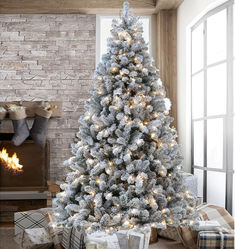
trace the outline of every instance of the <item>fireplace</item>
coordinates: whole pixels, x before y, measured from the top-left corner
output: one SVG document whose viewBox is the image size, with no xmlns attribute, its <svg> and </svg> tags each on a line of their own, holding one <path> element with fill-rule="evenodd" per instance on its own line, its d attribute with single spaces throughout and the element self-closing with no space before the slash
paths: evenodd
<svg viewBox="0 0 235 249">
<path fill-rule="evenodd" d="M 0 133 L 0 151 L 4 153 L 3 159 L 0 159 L 0 224 L 13 224 L 14 220 L 14 212 L 31 210 L 46 207 L 47 203 L 47 186 L 48 174 L 50 163 L 49 141 L 47 141 L 45 148 L 43 150 L 36 145 L 29 137 L 23 144 L 17 147 L 13 145 L 10 140 L 14 134 L 10 133 Z M 13 154 L 16 164 L 13 166 L 20 165 L 19 170 L 7 167 L 6 163 L 12 161 Z M 6 152 L 9 155 L 7 160 Z"/>
<path fill-rule="evenodd" d="M 22 145 L 15 147 L 17 146 L 12 145 L 11 140 L 13 134 L 1 134 L 0 155 L 0 191 L 45 191 L 47 188 L 48 173 L 49 163 L 49 144 L 48 140 L 44 151 L 40 148 L 30 139 L 26 140 Z"/>
</svg>

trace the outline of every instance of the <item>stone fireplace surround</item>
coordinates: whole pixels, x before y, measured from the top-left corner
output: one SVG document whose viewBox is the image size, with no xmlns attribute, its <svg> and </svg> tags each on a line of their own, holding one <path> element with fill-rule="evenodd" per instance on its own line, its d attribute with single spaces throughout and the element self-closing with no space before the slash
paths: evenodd
<svg viewBox="0 0 235 249">
<path fill-rule="evenodd" d="M 62 116 L 59 118 L 54 118 L 49 121 L 48 133 L 47 137 L 50 142 L 50 166 L 49 179 L 53 181 L 64 179 L 66 169 L 63 166 L 63 161 L 67 159 L 71 156 L 70 145 L 74 140 L 76 141 L 75 135 L 78 130 L 78 124 L 77 120 L 84 110 L 83 103 L 89 96 L 88 92 L 92 85 L 93 74 L 95 67 L 95 15 L 65 14 L 67 15 L 35 14 L 8 15 L 0 14 L 0 101 L 62 101 Z M 10 120 L 4 120 L 0 126 L 0 132 L 12 132 L 13 128 Z M 34 119 L 28 119 L 30 128 Z"/>
</svg>

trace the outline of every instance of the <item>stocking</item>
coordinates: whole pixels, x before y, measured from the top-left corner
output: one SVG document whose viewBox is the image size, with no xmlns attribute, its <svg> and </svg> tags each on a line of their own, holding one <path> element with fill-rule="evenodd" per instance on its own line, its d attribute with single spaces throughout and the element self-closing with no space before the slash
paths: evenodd
<svg viewBox="0 0 235 249">
<path fill-rule="evenodd" d="M 9 116 L 12 121 L 14 130 L 14 135 L 12 139 L 12 143 L 16 146 L 18 146 L 22 144 L 29 135 L 29 129 L 26 120 L 26 115 L 25 108 L 21 107 L 17 107 L 15 108 L 9 109 Z"/>
<path fill-rule="evenodd" d="M 41 107 L 38 107 L 35 113 L 36 114 L 33 125 L 30 131 L 30 134 L 35 143 L 39 145 L 42 148 L 44 148 L 46 143 L 46 132 L 48 121 L 52 113 L 52 111 L 45 110 L 44 107 L 40 106 Z"/>
<path fill-rule="evenodd" d="M 7 113 L 8 112 L 4 109 L 6 108 L 0 107 L 0 127 L 2 122 L 2 121 L 5 117 Z M 1 139 L 0 142 L 1 144 Z"/>
</svg>

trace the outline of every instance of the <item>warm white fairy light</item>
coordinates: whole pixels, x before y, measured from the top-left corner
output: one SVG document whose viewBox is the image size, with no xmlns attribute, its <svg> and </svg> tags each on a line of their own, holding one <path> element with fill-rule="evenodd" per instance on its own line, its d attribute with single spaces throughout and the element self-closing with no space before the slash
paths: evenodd
<svg viewBox="0 0 235 249">
<path fill-rule="evenodd" d="M 116 67 L 112 67 L 111 70 L 112 73 L 114 73 L 118 71 L 118 68 Z"/>
<path fill-rule="evenodd" d="M 153 112 L 153 117 L 155 118 L 159 117 L 159 115 L 156 111 L 154 114 Z"/>
<path fill-rule="evenodd" d="M 158 189 L 154 188 L 156 189 L 154 189 L 151 191 L 155 194 L 158 194 Z"/>
<path fill-rule="evenodd" d="M 100 76 L 98 76 L 97 79 L 98 82 L 102 82 L 103 78 Z"/>
<path fill-rule="evenodd" d="M 190 227 L 191 226 L 195 223 L 193 220 L 190 220 L 189 223 Z"/>
<path fill-rule="evenodd" d="M 112 197 L 112 193 L 108 193 L 107 195 L 106 193 L 106 198 L 108 198 L 108 199 Z"/>
<path fill-rule="evenodd" d="M 102 94 L 104 92 L 100 89 L 98 89 L 97 94 Z"/>
<path fill-rule="evenodd" d="M 164 115 L 168 115 L 169 113 L 169 111 L 165 110 L 164 113 Z"/>
<path fill-rule="evenodd" d="M 131 174 L 128 178 L 129 181 L 134 181 L 135 179 L 136 178 L 132 175 Z"/>
<path fill-rule="evenodd" d="M 84 121 L 85 119 L 86 121 L 90 119 L 91 118 L 91 114 L 90 113 L 86 113 L 88 114 L 84 117 Z"/>
<path fill-rule="evenodd" d="M 109 167 L 110 168 L 106 168 L 105 170 L 108 175 L 110 175 L 112 173 L 112 169 Z"/>
<path fill-rule="evenodd" d="M 97 123 L 95 126 L 94 124 L 94 127 L 97 131 L 100 127 Z"/>
<path fill-rule="evenodd" d="M 132 214 L 137 214 L 138 213 L 138 209 L 135 208 L 131 210 Z"/>
<path fill-rule="evenodd" d="M 152 139 L 156 139 L 157 138 L 157 134 L 155 132 L 151 132 L 150 136 L 151 136 Z"/>
<path fill-rule="evenodd" d="M 108 161 L 108 163 L 110 166 L 114 166 L 114 165 L 113 161 Z"/>
<path fill-rule="evenodd" d="M 136 144 L 139 145 L 143 142 L 142 141 L 141 139 L 137 139 Z"/>
<path fill-rule="evenodd" d="M 163 144 L 161 140 L 158 140 L 158 144 L 157 142 L 159 148 L 163 146 Z"/>
</svg>

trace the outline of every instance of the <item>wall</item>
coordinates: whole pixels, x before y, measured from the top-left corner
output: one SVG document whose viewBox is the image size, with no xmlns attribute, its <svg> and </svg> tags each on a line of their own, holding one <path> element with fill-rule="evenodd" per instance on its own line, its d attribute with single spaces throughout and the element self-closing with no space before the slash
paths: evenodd
<svg viewBox="0 0 235 249">
<path fill-rule="evenodd" d="M 189 48 L 190 40 L 189 29 L 194 23 L 208 11 L 225 2 L 225 0 L 184 0 L 184 2 L 179 6 L 177 16 L 177 76 L 177 89 L 178 126 L 179 140 L 184 158 L 184 169 L 189 172 L 191 171 L 191 106 L 190 94 L 191 92 L 189 71 L 190 73 L 190 46 Z"/>
<path fill-rule="evenodd" d="M 64 15 L 26 15 L 5 15 L 1 14 L 0 20 L 0 101 L 16 101 L 55 100 L 63 102 L 63 112 L 61 118 L 51 119 L 49 123 L 48 133 L 48 137 L 50 141 L 51 157 L 51 163 L 50 176 L 51 180 L 61 180 L 64 175 L 63 161 L 71 155 L 70 148 L 70 144 L 74 141 L 76 132 L 78 131 L 78 124 L 77 120 L 83 112 L 83 103 L 89 96 L 88 90 L 92 87 L 92 79 L 95 66 L 95 15 L 80 15 L 76 14 Z M 13 128 L 10 121 L 4 121 L 1 127 L 1 131 L 6 131 Z M 29 120 L 30 126 L 33 120 Z"/>
</svg>

